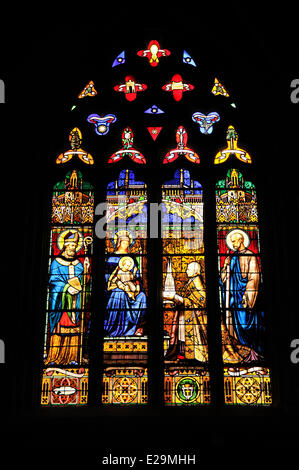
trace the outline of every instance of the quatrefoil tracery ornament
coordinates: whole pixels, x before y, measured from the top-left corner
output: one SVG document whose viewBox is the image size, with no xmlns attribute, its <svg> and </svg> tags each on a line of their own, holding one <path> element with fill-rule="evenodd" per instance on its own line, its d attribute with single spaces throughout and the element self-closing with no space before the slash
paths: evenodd
<svg viewBox="0 0 299 470">
<path fill-rule="evenodd" d="M 105 135 L 109 132 L 110 128 L 110 124 L 115 122 L 117 119 L 115 115 L 111 114 L 106 115 L 102 117 L 97 114 L 91 114 L 87 117 L 87 121 L 95 125 L 95 132 L 99 135 Z"/>
<path fill-rule="evenodd" d="M 220 115 L 216 112 L 212 112 L 207 115 L 204 114 L 200 112 L 195 112 L 192 116 L 192 120 L 195 122 L 199 124 L 200 132 L 207 135 L 207 134 L 211 134 L 213 131 L 213 125 L 220 120 Z"/>
<path fill-rule="evenodd" d="M 125 77 L 125 83 L 118 85 L 114 86 L 114 90 L 118 92 L 122 92 L 125 94 L 125 98 L 129 101 L 132 101 L 136 99 L 138 91 L 139 92 L 141 92 L 147 89 L 147 84 L 137 83 L 135 79 L 132 75 L 129 75 Z"/>
<path fill-rule="evenodd" d="M 151 66 L 156 67 L 159 63 L 159 59 L 162 57 L 168 56 L 171 54 L 169 50 L 165 49 L 161 49 L 160 46 L 159 42 L 155 40 L 153 40 L 148 43 L 147 49 L 138 51 L 137 54 L 139 56 L 148 58 L 149 62 Z"/>
</svg>

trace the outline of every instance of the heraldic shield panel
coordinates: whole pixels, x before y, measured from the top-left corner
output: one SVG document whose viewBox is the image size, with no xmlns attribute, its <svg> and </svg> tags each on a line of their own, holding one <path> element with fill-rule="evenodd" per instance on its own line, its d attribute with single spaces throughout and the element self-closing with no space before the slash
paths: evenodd
<svg viewBox="0 0 299 470">
<path fill-rule="evenodd" d="M 104 328 L 103 350 L 104 358 L 104 371 L 102 383 L 102 403 L 123 405 L 132 404 L 146 404 L 148 400 L 147 361 L 148 348 L 147 337 L 147 297 L 148 293 L 147 266 L 147 192 L 145 183 L 136 180 L 133 172 L 127 169 L 121 171 L 117 180 L 108 184 L 107 191 L 105 272 L 105 308 L 103 312 L 104 320 L 103 324 Z"/>
<path fill-rule="evenodd" d="M 162 232 L 163 254 L 163 292 L 162 290 L 164 325 L 164 404 L 169 405 L 191 405 L 206 404 L 210 402 L 210 389 L 208 365 L 207 321 L 205 277 L 205 262 L 203 232 L 203 211 L 202 188 L 200 183 L 192 179 L 188 170 L 178 169 L 175 173 L 173 179 L 164 183 L 162 187 Z"/>
<path fill-rule="evenodd" d="M 94 194 L 93 187 L 83 180 L 81 172 L 74 170 L 67 173 L 65 180 L 58 183 L 53 187 L 50 244 L 48 271 L 47 310 L 45 330 L 41 405 L 81 405 L 87 403 L 88 393 L 88 372 L 89 368 L 88 337 L 91 317 L 90 306 L 91 278 L 91 261 L 93 237 L 93 222 Z"/>
<path fill-rule="evenodd" d="M 256 192 L 254 184 L 249 181 L 245 181 L 240 171 L 235 169 L 230 169 L 227 173 L 226 178 L 216 183 L 216 204 L 218 255 L 219 285 L 219 296 L 221 311 L 222 352 L 224 367 L 225 404 L 249 404 L 264 405 L 271 404 L 270 375 L 264 350 L 265 340 L 265 327 L 263 301 L 263 282 L 260 252 L 260 246 Z"/>
</svg>

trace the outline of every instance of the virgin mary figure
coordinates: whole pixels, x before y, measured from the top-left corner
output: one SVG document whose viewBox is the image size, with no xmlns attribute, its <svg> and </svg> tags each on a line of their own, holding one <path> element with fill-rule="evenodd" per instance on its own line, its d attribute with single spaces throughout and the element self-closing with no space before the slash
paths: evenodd
<svg viewBox="0 0 299 470">
<path fill-rule="evenodd" d="M 104 323 L 104 330 L 105 334 L 111 337 L 128 336 L 143 336 L 144 319 L 146 310 L 146 296 L 142 286 L 142 282 L 139 269 L 136 261 L 133 256 L 128 256 L 129 248 L 132 241 L 130 235 L 127 231 L 122 231 L 117 237 L 115 254 L 109 257 L 107 261 L 107 265 L 108 273 L 106 274 L 108 301 L 107 299 L 106 316 Z"/>
</svg>

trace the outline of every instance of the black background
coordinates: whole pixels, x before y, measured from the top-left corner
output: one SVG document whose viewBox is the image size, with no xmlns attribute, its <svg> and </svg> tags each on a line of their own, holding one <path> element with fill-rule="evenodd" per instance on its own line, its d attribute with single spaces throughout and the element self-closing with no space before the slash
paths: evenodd
<svg viewBox="0 0 299 470">
<path fill-rule="evenodd" d="M 1 307 L 0 336 L 6 343 L 6 361 L 1 366 L 1 400 L 3 417 L 1 433 L 4 451 L 9 448 L 11 463 L 56 466 L 87 464 L 85 468 L 98 468 L 102 455 L 142 455 L 146 453 L 196 453 L 199 464 L 218 462 L 224 467 L 248 462 L 258 467 L 281 456 L 289 463 L 296 452 L 299 394 L 298 365 L 290 362 L 290 340 L 299 337 L 297 279 L 298 245 L 296 236 L 299 200 L 297 190 L 299 105 L 291 102 L 291 81 L 299 77 L 297 48 L 296 13 L 286 5 L 262 12 L 256 7 L 236 7 L 228 3 L 220 10 L 214 5 L 204 10 L 199 3 L 177 7 L 165 6 L 165 11 L 154 5 L 135 5 L 116 5 L 110 9 L 93 10 L 93 5 L 73 7 L 65 21 L 61 20 L 60 10 L 50 11 L 46 8 L 35 17 L 33 11 L 18 11 L 18 22 L 15 16 L 7 16 L 1 35 L 0 77 L 6 84 L 6 103 L 0 105 L 1 126 L 2 202 L 1 206 L 2 294 L 9 301 Z M 56 178 L 54 160 L 67 143 L 67 136 L 77 115 L 69 111 L 77 94 L 92 76 L 100 77 L 101 89 L 108 87 L 112 76 L 111 63 L 120 51 L 143 49 L 148 41 L 155 38 L 166 48 L 170 44 L 187 50 L 199 63 L 200 71 L 207 77 L 220 73 L 238 105 L 238 127 L 240 138 L 258 157 L 258 178 L 263 201 L 265 258 L 269 274 L 267 281 L 271 316 L 270 325 L 274 367 L 279 391 L 273 408 L 265 410 L 225 409 L 221 406 L 196 413 L 158 410 L 98 413 L 92 411 L 56 410 L 53 414 L 40 412 L 38 405 L 38 384 L 39 358 L 43 326 L 39 307 L 43 301 L 43 261 L 47 248 L 47 208 L 50 186 Z M 99 140 L 83 138 L 83 148 L 94 149 Z M 170 138 L 161 134 L 161 151 L 170 147 Z M 152 72 L 144 60 L 140 68 L 143 77 Z M 129 121 L 139 108 L 135 101 Z M 125 74 L 120 70 L 115 70 L 115 78 Z M 156 177 L 156 166 L 152 165 L 152 177 Z M 165 77 L 168 72 L 165 58 Z"/>
</svg>

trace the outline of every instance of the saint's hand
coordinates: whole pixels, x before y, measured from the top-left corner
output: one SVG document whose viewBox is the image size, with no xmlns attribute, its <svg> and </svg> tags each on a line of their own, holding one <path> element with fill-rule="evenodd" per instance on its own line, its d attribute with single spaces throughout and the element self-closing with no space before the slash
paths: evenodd
<svg viewBox="0 0 299 470">
<path fill-rule="evenodd" d="M 68 291 L 69 294 L 74 295 L 78 294 L 79 292 L 80 291 L 71 286 L 69 286 Z"/>
<path fill-rule="evenodd" d="M 224 271 L 226 270 L 228 265 L 230 265 L 230 257 L 227 257 L 224 262 L 222 269 Z"/>
<path fill-rule="evenodd" d="M 175 294 L 175 292 L 166 292 L 164 290 L 162 294 L 163 298 L 163 299 L 168 300 L 174 300 Z"/>
</svg>

